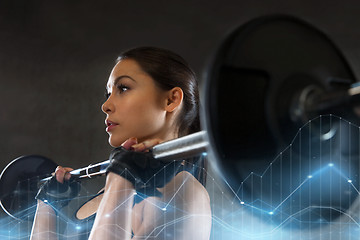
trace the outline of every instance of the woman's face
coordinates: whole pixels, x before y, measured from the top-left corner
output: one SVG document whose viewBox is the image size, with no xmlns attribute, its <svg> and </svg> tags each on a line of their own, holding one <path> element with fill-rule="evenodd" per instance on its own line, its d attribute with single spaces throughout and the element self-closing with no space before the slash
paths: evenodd
<svg viewBox="0 0 360 240">
<path fill-rule="evenodd" d="M 167 100 L 166 92 L 158 88 L 152 78 L 140 68 L 136 61 L 130 59 L 126 59 L 117 63 L 113 69 L 107 83 L 107 88 L 108 98 L 102 106 L 102 110 L 107 116 L 105 122 L 107 131 L 109 135 L 109 142 L 111 146 L 116 147 L 120 146 L 124 141 L 132 137 L 136 137 L 140 143 L 147 139 L 158 138 L 162 139 L 166 131 L 166 113 L 165 108 Z"/>
</svg>

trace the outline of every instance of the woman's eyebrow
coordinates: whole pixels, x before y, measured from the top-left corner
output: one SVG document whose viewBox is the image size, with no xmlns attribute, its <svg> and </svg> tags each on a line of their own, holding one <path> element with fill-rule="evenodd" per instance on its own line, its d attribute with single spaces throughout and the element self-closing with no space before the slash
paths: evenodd
<svg viewBox="0 0 360 240">
<path fill-rule="evenodd" d="M 114 81 L 113 87 L 114 86 L 116 86 L 119 81 L 124 78 L 128 78 L 135 82 L 137 81 L 131 77 L 127 75 L 120 75 L 122 76 L 118 76 Z M 108 92 L 110 88 L 108 85 L 107 88 Z"/>
</svg>

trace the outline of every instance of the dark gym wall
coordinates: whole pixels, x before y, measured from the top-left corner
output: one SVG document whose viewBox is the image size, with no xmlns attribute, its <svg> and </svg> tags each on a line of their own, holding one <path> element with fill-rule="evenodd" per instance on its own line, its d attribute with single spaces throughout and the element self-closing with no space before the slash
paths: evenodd
<svg viewBox="0 0 360 240">
<path fill-rule="evenodd" d="M 358 77 L 360 76 L 360 31 L 359 24 L 360 2 L 356 1 L 303 0 L 259 1 L 241 1 L 237 0 L 221 1 L 127 1 L 121 0 L 89 1 L 2 0 L 0 6 L 0 171 L 17 156 L 31 154 L 40 154 L 51 158 L 60 165 L 78 168 L 107 159 L 110 148 L 107 143 L 104 121 L 105 115 L 100 111 L 106 82 L 117 55 L 121 51 L 135 46 L 150 45 L 171 49 L 186 58 L 197 73 L 201 82 L 205 81 L 206 69 L 214 53 L 224 38 L 235 28 L 256 17 L 272 14 L 289 14 L 305 20 L 326 33 L 342 51 Z"/>
</svg>

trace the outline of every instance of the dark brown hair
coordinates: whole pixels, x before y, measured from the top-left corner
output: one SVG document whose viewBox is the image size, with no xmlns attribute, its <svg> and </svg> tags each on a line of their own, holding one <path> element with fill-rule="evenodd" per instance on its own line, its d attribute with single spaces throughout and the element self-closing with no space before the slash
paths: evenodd
<svg viewBox="0 0 360 240">
<path fill-rule="evenodd" d="M 199 106 L 199 92 L 197 79 L 195 74 L 186 61 L 179 55 L 171 51 L 165 49 L 153 47 L 139 47 L 137 48 L 131 49 L 120 54 L 116 62 L 118 62 L 124 59 L 130 59 L 136 61 L 142 69 L 145 72 L 151 76 L 157 86 L 165 91 L 170 90 L 175 87 L 180 87 L 184 93 L 182 109 L 177 119 L 176 123 L 179 130 L 178 133 L 179 137 L 200 131 Z M 193 175 L 205 186 L 205 159 L 195 164 L 194 159 L 189 160 L 186 168 L 195 165 Z"/>
</svg>

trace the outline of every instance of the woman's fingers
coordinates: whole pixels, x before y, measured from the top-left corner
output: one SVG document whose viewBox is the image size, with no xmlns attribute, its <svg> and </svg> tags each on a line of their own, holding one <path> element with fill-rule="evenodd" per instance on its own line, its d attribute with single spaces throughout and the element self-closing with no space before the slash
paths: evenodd
<svg viewBox="0 0 360 240">
<path fill-rule="evenodd" d="M 143 142 L 133 145 L 130 147 L 135 151 L 139 152 L 143 151 L 146 151 L 158 144 L 162 142 L 162 140 L 160 139 L 149 139 L 151 140 L 147 140 Z"/>
<path fill-rule="evenodd" d="M 74 169 L 67 167 L 58 166 L 55 171 L 56 180 L 61 183 L 65 182 L 63 181 L 65 180 L 69 180 L 71 176 L 70 171 L 71 171 Z"/>
<path fill-rule="evenodd" d="M 160 139 L 152 139 L 144 141 L 145 142 L 138 143 L 137 138 L 133 138 L 135 137 L 131 138 L 130 138 L 124 142 L 121 146 L 128 150 L 131 150 L 139 152 L 146 151 L 153 147 L 154 146 L 162 142 L 164 142 Z"/>
<path fill-rule="evenodd" d="M 131 137 L 133 138 L 130 138 L 124 142 L 121 146 L 126 149 L 128 150 L 131 149 L 132 145 L 139 143 L 137 142 L 137 138 Z"/>
</svg>

